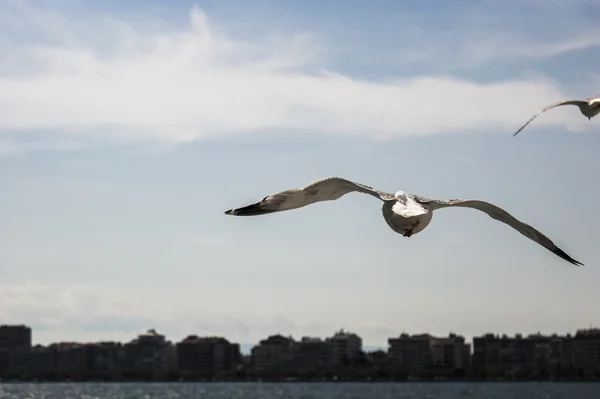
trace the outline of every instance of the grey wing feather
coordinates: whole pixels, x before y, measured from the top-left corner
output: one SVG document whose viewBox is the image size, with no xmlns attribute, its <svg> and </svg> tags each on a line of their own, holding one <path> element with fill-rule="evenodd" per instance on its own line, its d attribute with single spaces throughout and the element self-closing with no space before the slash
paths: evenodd
<svg viewBox="0 0 600 399">
<path fill-rule="evenodd" d="M 243 216 L 259 215 L 276 212 L 295 209 L 317 202 L 336 200 L 348 193 L 353 192 L 359 192 L 370 195 L 383 201 L 394 200 L 393 194 L 386 193 L 376 190 L 371 187 L 345 179 L 337 177 L 328 177 L 313 182 L 301 188 L 293 188 L 269 195 L 259 202 L 240 208 L 227 210 L 224 214 Z"/>
<path fill-rule="evenodd" d="M 485 213 L 494 219 L 510 226 L 526 237 L 536 242 L 563 259 L 575 265 L 583 265 L 582 263 L 574 259 L 559 248 L 546 236 L 533 227 L 520 221 L 503 209 L 497 206 L 487 202 L 478 200 L 474 200 L 452 199 L 447 201 L 433 200 L 416 196 L 415 198 L 422 203 L 428 204 L 433 210 L 448 207 L 466 207 L 476 209 Z"/>
<path fill-rule="evenodd" d="M 309 193 L 319 193 L 335 191 L 340 194 L 338 198 L 350 192 L 356 191 L 373 196 L 384 201 L 395 199 L 393 194 L 388 193 L 377 190 L 369 186 L 342 178 L 333 176 L 317 180 L 300 189 L 302 191 Z"/>
<path fill-rule="evenodd" d="M 563 101 L 552 104 L 545 107 L 536 113 L 523 125 L 513 134 L 513 137 L 517 135 L 520 132 L 531 122 L 541 114 L 551 109 L 559 106 L 568 105 L 577 105 L 575 106 L 587 105 L 587 101 L 575 100 L 570 100 L 566 101 Z"/>
</svg>

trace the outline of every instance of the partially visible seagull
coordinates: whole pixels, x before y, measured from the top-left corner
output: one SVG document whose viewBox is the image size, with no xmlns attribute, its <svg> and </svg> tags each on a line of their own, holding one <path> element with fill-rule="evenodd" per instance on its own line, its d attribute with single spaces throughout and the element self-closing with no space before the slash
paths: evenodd
<svg viewBox="0 0 600 399">
<path fill-rule="evenodd" d="M 558 102 L 547 106 L 542 109 L 536 113 L 517 131 L 513 134 L 513 138 L 515 136 L 522 130 L 532 121 L 537 117 L 544 112 L 556 107 L 566 105 L 576 105 L 579 109 L 582 114 L 590 120 L 595 116 L 600 113 L 600 94 L 583 100 L 571 100 Z"/>
<path fill-rule="evenodd" d="M 365 185 L 338 177 L 329 177 L 312 182 L 303 188 L 293 188 L 273 194 L 267 196 L 259 202 L 243 207 L 225 211 L 226 215 L 245 216 L 261 215 L 300 208 L 318 202 L 336 200 L 351 192 L 358 192 L 370 195 L 383 201 L 382 213 L 385 220 L 390 228 L 405 237 L 410 237 L 426 228 L 432 218 L 434 210 L 449 207 L 466 207 L 476 209 L 486 213 L 491 217 L 512 227 L 528 238 L 536 242 L 563 259 L 575 265 L 584 265 L 571 257 L 558 247 L 547 237 L 533 227 L 518 220 L 503 209 L 487 202 L 476 200 L 452 199 L 446 201 L 429 199 L 424 197 L 399 191 L 394 194 L 382 192 Z"/>
</svg>

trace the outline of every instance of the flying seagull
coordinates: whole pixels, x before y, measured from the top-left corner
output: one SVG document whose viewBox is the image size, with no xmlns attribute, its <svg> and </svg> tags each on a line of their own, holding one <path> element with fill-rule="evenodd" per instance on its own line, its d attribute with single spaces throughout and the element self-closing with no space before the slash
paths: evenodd
<svg viewBox="0 0 600 399">
<path fill-rule="evenodd" d="M 339 177 L 328 177 L 313 182 L 301 188 L 293 188 L 273 194 L 267 196 L 259 202 L 239 208 L 227 210 L 224 214 L 238 216 L 248 216 L 261 215 L 300 208 L 318 202 L 336 200 L 351 192 L 358 192 L 370 195 L 383 201 L 382 213 L 385 220 L 390 228 L 405 237 L 410 237 L 426 228 L 430 222 L 435 210 L 448 207 L 466 207 L 476 209 L 486 213 L 491 217 L 512 227 L 528 238 L 536 242 L 563 259 L 575 265 L 584 265 L 571 257 L 558 247 L 547 237 L 533 227 L 518 220 L 503 209 L 484 201 L 459 199 L 441 200 L 435 200 L 399 191 L 394 194 L 387 193 L 376 190 L 371 187 Z"/>
<path fill-rule="evenodd" d="M 571 100 L 558 102 L 547 106 L 542 109 L 536 113 L 522 126 L 513 134 L 513 138 L 515 136 L 537 117 L 544 112 L 556 107 L 566 105 L 576 105 L 579 109 L 582 114 L 590 120 L 600 112 L 600 94 L 583 100 Z"/>
</svg>

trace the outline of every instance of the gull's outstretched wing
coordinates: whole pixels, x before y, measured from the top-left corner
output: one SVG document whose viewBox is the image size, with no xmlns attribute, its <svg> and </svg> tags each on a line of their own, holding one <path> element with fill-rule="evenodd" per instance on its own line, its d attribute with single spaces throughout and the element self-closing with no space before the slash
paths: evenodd
<svg viewBox="0 0 600 399">
<path fill-rule="evenodd" d="M 518 231 L 525 236 L 541 245 L 563 259 L 575 265 L 583 265 L 582 263 L 574 259 L 559 248 L 546 236 L 533 227 L 518 220 L 506 211 L 499 207 L 484 201 L 475 200 L 452 199 L 447 201 L 437 200 L 432 200 L 424 197 L 414 196 L 417 201 L 428 206 L 433 210 L 448 207 L 466 207 L 476 209 L 486 213 L 495 220 L 505 223 Z"/>
<path fill-rule="evenodd" d="M 337 177 L 329 177 L 312 182 L 303 188 L 294 188 L 269 195 L 259 202 L 241 208 L 231 209 L 224 212 L 229 215 L 246 216 L 259 215 L 276 212 L 294 209 L 318 202 L 336 200 L 348 193 L 353 192 L 359 192 L 370 195 L 384 201 L 391 200 L 395 200 L 393 194 L 381 192 L 365 185 Z"/>
<path fill-rule="evenodd" d="M 537 117 L 544 112 L 556 107 L 566 105 L 575 105 L 579 107 L 588 105 L 588 101 L 574 100 L 567 101 L 563 101 L 552 104 L 545 107 L 536 113 L 522 126 L 513 134 L 513 137 L 517 135 L 521 131 L 531 122 Z"/>
</svg>

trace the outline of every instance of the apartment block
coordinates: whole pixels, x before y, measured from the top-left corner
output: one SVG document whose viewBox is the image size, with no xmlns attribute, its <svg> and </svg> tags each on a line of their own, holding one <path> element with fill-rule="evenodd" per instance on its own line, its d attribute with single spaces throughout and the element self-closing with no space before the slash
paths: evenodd
<svg viewBox="0 0 600 399">
<path fill-rule="evenodd" d="M 570 340 L 570 353 L 572 365 L 575 369 L 600 369 L 600 329 L 588 329 L 586 330 L 578 330 L 574 336 Z"/>
<path fill-rule="evenodd" d="M 294 363 L 295 351 L 297 343 L 292 337 L 286 337 L 279 334 L 270 336 L 266 339 L 260 341 L 258 345 L 254 346 L 251 351 L 251 361 L 255 371 L 258 375 L 265 374 L 284 374 L 290 372 L 294 367 Z"/>
<path fill-rule="evenodd" d="M 540 372 L 545 373 L 549 372 L 554 337 L 537 334 L 524 337 L 520 334 L 510 337 L 506 335 L 496 335 L 487 333 L 483 336 L 473 338 L 473 354 L 472 358 L 473 366 L 482 375 L 504 377 L 511 376 L 516 377 L 533 375 Z"/>
<path fill-rule="evenodd" d="M 177 366 L 179 373 L 185 376 L 212 377 L 221 371 L 231 370 L 235 365 L 239 363 L 241 356 L 238 344 L 234 344 L 221 337 L 200 337 L 193 335 L 186 338 L 176 345 Z"/>
<path fill-rule="evenodd" d="M 325 367 L 328 364 L 330 351 L 329 344 L 321 338 L 311 337 L 302 337 L 298 343 L 297 341 L 294 357 L 294 365 L 296 369 L 316 369 Z"/>
<path fill-rule="evenodd" d="M 177 368 L 176 353 L 175 347 L 164 335 L 157 333 L 155 329 L 151 329 L 139 335 L 131 341 L 123 345 L 121 363 L 123 366 L 123 372 L 129 375 L 134 376 L 142 375 L 147 376 L 152 376 L 153 379 L 163 379 L 175 372 Z"/>
<path fill-rule="evenodd" d="M 334 334 L 333 336 L 326 339 L 326 341 L 329 345 L 330 355 L 330 367 L 335 368 L 342 366 L 348 366 L 356 364 L 359 360 L 363 358 L 364 354 L 362 350 L 362 338 L 355 333 L 347 332 L 342 329 Z"/>
<path fill-rule="evenodd" d="M 421 334 L 411 335 L 403 333 L 398 337 L 388 339 L 388 361 L 391 370 L 396 371 L 410 372 L 414 373 L 424 370 L 433 364 L 433 354 L 431 348 L 432 335 L 426 334 Z"/>
<path fill-rule="evenodd" d="M 121 374 L 123 370 L 121 362 L 122 358 L 123 345 L 116 342 L 106 341 L 108 342 L 102 342 L 87 344 L 85 346 L 85 358 L 86 360 L 85 375 L 95 378 L 114 377 Z"/>
<path fill-rule="evenodd" d="M 30 349 L 32 346 L 32 332 L 30 327 L 23 325 L 0 325 L 0 350 Z"/>
<path fill-rule="evenodd" d="M 54 351 L 55 355 L 55 375 L 61 379 L 67 379 L 73 381 L 77 381 L 83 379 L 86 373 L 88 362 L 88 353 L 87 346 L 81 343 L 69 342 L 63 342 L 50 345 L 50 349 Z"/>
<path fill-rule="evenodd" d="M 470 365 L 470 345 L 466 343 L 464 337 L 452 334 L 447 337 L 436 337 L 429 334 L 421 334 L 411 335 L 404 333 L 397 337 L 388 339 L 389 348 L 388 351 L 388 361 L 391 371 L 406 373 L 410 375 L 420 375 L 432 369 L 437 369 L 441 374 L 443 369 L 448 373 L 458 371 L 466 373 Z"/>
</svg>

